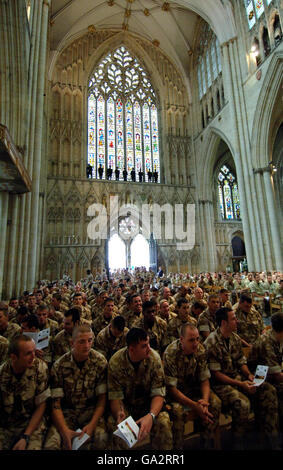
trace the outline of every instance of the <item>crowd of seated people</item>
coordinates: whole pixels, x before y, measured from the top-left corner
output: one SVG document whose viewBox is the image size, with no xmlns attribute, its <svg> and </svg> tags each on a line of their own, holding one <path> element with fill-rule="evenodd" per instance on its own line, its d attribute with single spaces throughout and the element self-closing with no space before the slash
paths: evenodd
<svg viewBox="0 0 283 470">
<path fill-rule="evenodd" d="M 75 283 L 66 272 L 60 280 L 40 280 L 32 291 L 24 291 L 21 296 L 0 302 L 0 450 L 48 450 L 71 449 L 75 438 L 85 434 L 89 436 L 81 449 L 127 449 L 125 441 L 112 435 L 118 425 L 130 414 L 139 426 L 138 440 L 142 443 L 148 437 L 151 448 L 161 450 L 184 449 L 184 425 L 189 416 L 200 431 L 202 448 L 214 449 L 220 414 L 228 412 L 232 415 L 231 447 L 242 450 L 248 446 L 247 427 L 250 410 L 254 413 L 256 441 L 268 449 L 282 449 L 283 403 L 282 345 L 283 339 L 283 276 L 281 272 L 265 273 L 166 273 L 161 269 L 156 273 L 139 267 L 134 270 L 119 270 L 107 276 L 106 272 L 92 273 L 88 270 L 85 278 Z M 255 371 L 258 364 L 269 366 L 266 381 L 258 387 L 254 385 Z M 43 348 L 40 342 L 41 334 L 47 334 L 48 342 Z"/>
</svg>

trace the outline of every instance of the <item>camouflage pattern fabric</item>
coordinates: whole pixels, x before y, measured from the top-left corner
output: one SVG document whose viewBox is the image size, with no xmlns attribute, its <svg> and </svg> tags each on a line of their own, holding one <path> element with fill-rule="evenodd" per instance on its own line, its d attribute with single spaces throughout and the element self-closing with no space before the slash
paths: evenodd
<svg viewBox="0 0 283 470">
<path fill-rule="evenodd" d="M 8 323 L 7 329 L 4 331 L 0 331 L 0 335 L 1 335 L 10 341 L 21 333 L 21 327 L 15 323 Z"/>
<path fill-rule="evenodd" d="M 158 316 L 154 317 L 154 323 L 152 328 L 145 328 L 144 318 L 142 316 L 134 322 L 132 326 L 136 328 L 140 328 L 146 331 L 149 337 L 150 342 L 150 346 L 155 349 L 160 355 L 168 344 L 167 333 L 167 323 Z"/>
<path fill-rule="evenodd" d="M 208 308 L 202 312 L 199 317 L 197 326 L 199 331 L 201 340 L 204 342 L 205 338 L 202 333 L 205 332 L 211 333 L 212 332 L 217 328 L 215 316 L 209 312 Z"/>
<path fill-rule="evenodd" d="M 237 333 L 240 337 L 246 341 L 251 344 L 255 342 L 259 337 L 264 329 L 264 325 L 261 314 L 253 307 L 252 307 L 250 312 L 247 314 L 238 307 L 235 312 L 237 319 Z"/>
<path fill-rule="evenodd" d="M 3 337 L 4 336 L 0 336 L 0 366 L 8 357 L 8 351 L 9 343 L 8 339 Z"/>
<path fill-rule="evenodd" d="M 31 418 L 37 406 L 46 401 L 50 396 L 50 390 L 48 384 L 48 373 L 47 366 L 42 360 L 35 358 L 33 365 L 25 371 L 21 378 L 17 379 L 13 373 L 10 360 L 6 361 L 0 368 L 0 449 L 7 449 L 11 444 L 10 438 L 19 434 L 25 429 Z M 28 448 L 41 448 L 45 429 L 44 418 L 37 429 L 33 434 Z"/>
<path fill-rule="evenodd" d="M 95 339 L 94 345 L 94 349 L 96 350 L 105 356 L 109 361 L 113 354 L 120 349 L 124 348 L 126 345 L 126 336 L 129 328 L 124 328 L 123 334 L 116 338 L 110 333 L 110 324 L 100 331 Z"/>
<path fill-rule="evenodd" d="M 188 314 L 186 320 L 182 320 L 178 317 L 178 313 L 177 316 L 173 318 L 168 322 L 168 326 L 167 331 L 168 340 L 167 344 L 169 344 L 180 337 L 180 332 L 182 325 L 188 322 L 194 325 L 195 326 L 197 326 L 197 320 L 193 317 Z"/>
</svg>

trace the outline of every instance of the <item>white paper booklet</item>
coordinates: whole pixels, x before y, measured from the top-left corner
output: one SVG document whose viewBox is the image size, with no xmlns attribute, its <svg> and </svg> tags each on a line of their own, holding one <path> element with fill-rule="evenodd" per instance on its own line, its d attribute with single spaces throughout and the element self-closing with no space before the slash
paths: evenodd
<svg viewBox="0 0 283 470">
<path fill-rule="evenodd" d="M 87 440 L 90 436 L 88 434 L 84 433 L 81 438 L 80 436 L 74 438 L 72 444 L 72 450 L 78 450 Z M 83 431 L 79 428 L 75 431 L 77 432 L 81 432 Z"/>
<path fill-rule="evenodd" d="M 258 365 L 256 369 L 254 382 L 252 383 L 256 386 L 260 386 L 265 380 L 267 375 L 268 370 L 268 366 L 260 365 Z"/>
<path fill-rule="evenodd" d="M 127 443 L 130 448 L 134 446 L 134 445 L 138 440 L 139 428 L 138 426 L 131 416 L 122 421 L 119 425 L 118 423 L 118 429 L 113 434 L 121 438 Z"/>
<path fill-rule="evenodd" d="M 28 336 L 34 340 L 36 347 L 36 349 L 42 350 L 42 349 L 46 348 L 49 344 L 50 328 L 48 328 L 38 332 L 24 332 L 25 335 Z"/>
</svg>

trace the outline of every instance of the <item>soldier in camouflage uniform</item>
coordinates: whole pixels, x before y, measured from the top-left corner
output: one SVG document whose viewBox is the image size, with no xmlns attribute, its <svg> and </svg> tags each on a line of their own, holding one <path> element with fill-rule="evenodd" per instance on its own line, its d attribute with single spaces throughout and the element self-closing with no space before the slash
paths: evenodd
<svg viewBox="0 0 283 470">
<path fill-rule="evenodd" d="M 239 301 L 238 307 L 234 310 L 236 315 L 237 321 L 237 333 L 242 340 L 244 340 L 244 346 L 249 346 L 255 342 L 259 337 L 262 333 L 264 329 L 264 325 L 261 314 L 253 307 L 252 303 L 252 299 L 249 295 L 245 294 L 241 294 Z"/>
<path fill-rule="evenodd" d="M 180 298 L 177 303 L 176 310 L 177 316 L 171 319 L 168 323 L 167 331 L 168 341 L 167 345 L 176 339 L 180 338 L 180 330 L 183 324 L 187 323 L 187 322 L 197 325 L 197 320 L 189 315 L 189 309 L 190 305 L 188 300 L 184 298 Z"/>
<path fill-rule="evenodd" d="M 0 337 L 0 365 L 7 359 L 8 355 L 8 350 L 9 342 L 5 337 L 1 336 Z"/>
<path fill-rule="evenodd" d="M 106 290 L 100 290 L 97 296 L 96 301 L 92 301 L 91 303 L 91 307 L 92 319 L 94 319 L 98 316 L 103 314 L 104 304 L 105 301 L 108 296 Z"/>
<path fill-rule="evenodd" d="M 106 381 L 107 361 L 101 354 L 91 348 L 93 343 L 93 332 L 88 325 L 75 327 L 73 334 L 73 344 L 72 351 L 65 354 L 54 363 L 51 372 L 52 418 L 54 423 L 48 431 L 44 448 L 48 450 L 57 450 L 61 448 L 71 449 L 73 438 L 84 433 L 89 434 L 90 440 L 81 448 L 96 449 L 106 449 L 108 438 L 103 417 L 106 400 Z M 76 428 L 82 428 L 82 433 L 75 432 Z"/>
<path fill-rule="evenodd" d="M 248 359 L 248 363 L 252 371 L 255 371 L 257 365 L 265 365 L 269 366 L 267 380 L 276 388 L 279 405 L 280 428 L 282 431 L 283 423 L 283 384 L 282 361 L 283 328 L 283 312 L 279 312 L 271 315 L 271 322 L 272 328 L 268 330 L 258 338 L 256 342 L 253 345 Z"/>
<path fill-rule="evenodd" d="M 0 307 L 0 335 L 6 338 L 10 341 L 15 337 L 21 332 L 20 326 L 15 323 L 9 322 L 9 318 L 8 307 L 4 302 L 1 302 Z"/>
<path fill-rule="evenodd" d="M 52 345 L 53 351 L 53 362 L 60 358 L 64 354 L 71 351 L 72 343 L 72 334 L 75 327 L 80 325 L 80 312 L 76 307 L 66 311 L 64 315 L 64 329 L 61 331 L 54 337 Z"/>
<path fill-rule="evenodd" d="M 172 319 L 177 316 L 177 314 L 170 311 L 169 304 L 167 300 L 166 299 L 162 299 L 160 302 L 159 314 L 160 318 L 162 318 L 168 325 L 168 322 Z"/>
<path fill-rule="evenodd" d="M 126 326 L 128 329 L 132 328 L 134 322 L 141 316 L 142 312 L 142 301 L 140 295 L 136 294 L 133 294 L 130 299 L 129 305 L 128 309 L 120 313 L 125 318 Z"/>
<path fill-rule="evenodd" d="M 217 329 L 209 335 L 204 344 L 207 350 L 209 366 L 212 374 L 212 387 L 221 400 L 224 408 L 232 409 L 232 428 L 234 435 L 234 444 L 236 448 L 243 448 L 244 443 L 243 438 L 246 428 L 250 411 L 250 402 L 252 402 L 255 415 L 256 425 L 256 429 L 261 433 L 260 437 L 266 439 L 266 445 L 270 446 L 274 443 L 277 443 L 278 433 L 278 402 L 275 388 L 270 384 L 265 382 L 259 387 L 253 386 L 254 376 L 247 367 L 247 361 L 243 353 L 241 340 L 235 332 L 237 328 L 237 321 L 235 313 L 226 308 L 221 308 L 216 313 Z"/>
<path fill-rule="evenodd" d="M 149 342 L 149 338 L 144 330 L 133 328 L 127 333 L 127 347 L 116 352 L 109 361 L 108 376 L 108 391 L 112 415 L 108 423 L 112 434 L 118 424 L 122 421 L 130 414 L 140 427 L 138 439 L 141 442 L 150 432 L 152 439 L 152 449 L 171 450 L 173 445 L 171 425 L 168 413 L 162 410 L 165 393 L 165 380 L 163 367 L 159 354 L 155 351 L 150 349 Z M 125 449 L 127 446 L 122 439 L 114 437 L 113 447 L 117 449 Z"/>
<path fill-rule="evenodd" d="M 219 293 L 220 307 L 226 307 L 232 310 L 232 305 L 229 299 L 229 297 L 230 293 L 228 289 L 227 289 L 221 288 L 223 289 L 220 289 Z"/>
<path fill-rule="evenodd" d="M 41 450 L 46 426 L 44 416 L 46 401 L 50 396 L 50 390 L 48 384 L 48 372 L 47 365 L 42 361 L 35 357 L 35 344 L 31 339 L 23 335 L 19 335 L 11 341 L 9 348 L 9 353 L 10 359 L 0 366 L 0 450 Z"/>
<path fill-rule="evenodd" d="M 152 301 L 145 301 L 142 307 L 143 313 L 142 317 L 138 319 L 133 323 L 133 327 L 138 328 L 145 330 L 149 337 L 150 347 L 154 349 L 161 355 L 164 350 L 168 344 L 167 331 L 167 323 L 159 317 L 155 315 L 155 303 Z"/>
<path fill-rule="evenodd" d="M 109 325 L 113 317 L 115 316 L 114 311 L 114 300 L 110 297 L 108 297 L 105 301 L 102 315 L 98 315 L 93 321 L 91 326 L 95 336 L 96 337 L 100 331 L 104 328 Z"/>
<path fill-rule="evenodd" d="M 200 419 L 204 430 L 205 446 L 209 447 L 218 424 L 221 407 L 221 402 L 217 396 L 211 391 L 209 382 L 210 374 L 207 363 L 205 349 L 199 342 L 199 334 L 197 329 L 194 325 L 187 323 L 182 326 L 180 339 L 173 341 L 166 349 L 164 355 L 164 363 L 165 379 L 168 392 L 168 396 L 172 407 L 173 433 L 174 437 L 174 449 L 182 449 L 183 445 L 184 423 L 186 415 L 186 411 L 192 411 L 196 419 Z"/>
<path fill-rule="evenodd" d="M 94 349 L 101 353 L 106 357 L 107 361 L 109 361 L 113 354 L 120 349 L 126 346 L 126 335 L 129 330 L 125 326 L 125 319 L 121 316 L 115 316 L 111 321 L 109 325 L 104 328 L 100 331 L 95 339 L 94 345 Z"/>
<path fill-rule="evenodd" d="M 81 311 L 81 318 L 84 319 L 88 320 L 90 323 L 92 319 L 91 310 L 83 305 L 83 298 L 81 293 L 76 293 L 74 296 L 73 300 L 73 304 L 72 307 L 80 307 Z"/>
<path fill-rule="evenodd" d="M 216 329 L 216 323 L 215 314 L 217 310 L 218 310 L 220 306 L 220 302 L 218 294 L 211 294 L 208 299 L 208 307 L 199 317 L 197 326 L 200 334 L 200 339 L 203 341 L 208 337 L 210 333 Z"/>
<path fill-rule="evenodd" d="M 48 346 L 41 350 L 36 350 L 36 356 L 42 359 L 47 362 L 48 366 L 51 367 L 53 358 L 53 339 L 57 334 L 59 330 L 59 326 L 57 322 L 49 318 L 48 319 L 49 308 L 46 304 L 42 304 L 38 306 L 36 313 L 39 323 L 39 332 L 45 329 L 50 328 L 49 342 Z"/>
</svg>

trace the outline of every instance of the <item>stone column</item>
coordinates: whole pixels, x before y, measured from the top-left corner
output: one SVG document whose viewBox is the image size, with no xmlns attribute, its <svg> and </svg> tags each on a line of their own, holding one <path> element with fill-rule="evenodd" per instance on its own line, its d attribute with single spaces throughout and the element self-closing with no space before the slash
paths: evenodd
<svg viewBox="0 0 283 470">
<path fill-rule="evenodd" d="M 262 236 L 264 251 L 264 260 L 265 262 L 264 267 L 266 271 L 271 271 L 274 264 L 272 258 L 270 243 L 270 239 L 268 231 L 268 226 L 266 220 L 261 217 L 260 222 Z M 261 173 L 256 173 L 255 175 L 256 191 L 258 200 L 261 210 L 261 214 L 266 214 L 267 212 L 266 203 L 263 196 L 264 190 L 264 183 L 263 178 Z"/>
<path fill-rule="evenodd" d="M 264 171 L 263 177 L 265 188 L 265 192 L 267 203 L 268 210 L 265 216 L 268 220 L 270 229 L 270 236 L 271 234 L 270 244 L 274 254 L 274 268 L 281 272 L 283 271 L 282 252 L 282 248 L 280 238 L 280 234 L 275 209 L 275 200 L 274 189 L 271 183 L 271 176 L 269 170 Z"/>
</svg>

